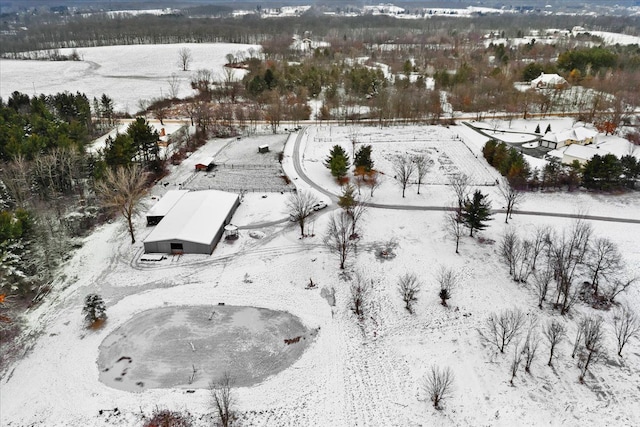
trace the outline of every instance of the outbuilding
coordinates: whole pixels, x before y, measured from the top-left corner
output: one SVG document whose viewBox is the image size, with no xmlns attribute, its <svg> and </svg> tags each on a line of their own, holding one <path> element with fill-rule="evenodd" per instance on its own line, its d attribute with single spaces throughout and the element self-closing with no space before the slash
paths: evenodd
<svg viewBox="0 0 640 427">
<path fill-rule="evenodd" d="M 188 191 L 174 205 L 144 241 L 145 253 L 162 253 L 181 254 L 185 253 L 211 254 L 224 232 L 225 225 L 229 224 L 234 213 L 240 203 L 238 195 L 216 190 Z"/>
<path fill-rule="evenodd" d="M 208 157 L 203 160 L 203 161 L 196 163 L 195 168 L 196 171 L 203 171 L 201 170 L 210 171 L 215 166 L 214 159 L 214 157 Z"/>
<path fill-rule="evenodd" d="M 261 153 L 265 153 L 269 152 L 269 146 L 265 144 L 263 145 L 258 146 L 258 152 Z"/>
</svg>

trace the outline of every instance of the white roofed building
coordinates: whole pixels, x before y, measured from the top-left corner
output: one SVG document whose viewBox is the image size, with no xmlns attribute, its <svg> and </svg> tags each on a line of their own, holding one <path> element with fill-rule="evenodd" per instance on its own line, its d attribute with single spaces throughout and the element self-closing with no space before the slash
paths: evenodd
<svg viewBox="0 0 640 427">
<path fill-rule="evenodd" d="M 558 88 L 564 88 L 568 86 L 568 82 L 562 77 L 557 74 L 549 74 L 541 73 L 541 75 L 535 79 L 531 80 L 531 87 L 534 88 L 544 89 L 551 88 L 549 89 Z"/>
<path fill-rule="evenodd" d="M 598 133 L 596 130 L 590 129 L 583 126 L 580 126 L 575 128 L 552 134 L 547 134 L 543 136 L 540 142 L 542 147 L 555 149 L 574 144 L 587 145 L 593 143 Z"/>
<path fill-rule="evenodd" d="M 238 195 L 216 190 L 204 190 L 202 191 L 190 191 L 181 196 L 155 228 L 144 241 L 145 253 L 188 253 L 211 254 L 223 234 L 225 225 L 229 224 L 234 213 L 240 203 Z"/>
<path fill-rule="evenodd" d="M 146 213 L 147 225 L 157 225 L 174 206 L 189 190 L 170 190 Z"/>
</svg>

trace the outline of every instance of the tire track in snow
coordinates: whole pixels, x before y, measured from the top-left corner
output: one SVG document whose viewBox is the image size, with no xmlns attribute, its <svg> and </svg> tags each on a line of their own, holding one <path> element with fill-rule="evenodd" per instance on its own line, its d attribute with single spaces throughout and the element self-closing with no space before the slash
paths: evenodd
<svg viewBox="0 0 640 427">
<path fill-rule="evenodd" d="M 345 326 L 343 334 L 343 349 L 345 392 L 344 410 L 347 417 L 347 426 L 405 426 L 409 424 L 408 411 L 404 409 L 406 400 L 410 394 L 406 387 L 409 375 L 408 370 L 401 361 L 387 346 L 384 340 L 379 340 L 363 342 L 359 331 L 355 331 L 356 326 Z M 353 321 L 351 318 L 343 321 Z"/>
</svg>

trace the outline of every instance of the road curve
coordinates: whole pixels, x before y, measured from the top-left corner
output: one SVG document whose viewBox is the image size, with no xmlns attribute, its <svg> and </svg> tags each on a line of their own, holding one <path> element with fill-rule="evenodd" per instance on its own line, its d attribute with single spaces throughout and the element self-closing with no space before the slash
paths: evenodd
<svg viewBox="0 0 640 427">
<path fill-rule="evenodd" d="M 512 214 L 575 219 L 579 219 L 634 224 L 640 224 L 640 219 L 624 218 L 604 216 L 574 214 L 538 211 L 514 210 Z M 302 139 L 308 127 L 304 126 L 298 134 L 296 138 L 292 158 L 294 169 L 300 178 L 314 189 L 330 198 L 335 204 L 339 196 L 318 185 L 306 175 L 302 166 L 300 151 L 300 147 Z M 372 203 L 365 203 L 366 207 L 381 209 L 407 210 L 420 211 L 449 211 L 453 208 L 445 206 L 421 206 Z M 506 210 L 502 209 L 494 209 L 493 214 L 500 213 L 506 214 Z"/>
</svg>

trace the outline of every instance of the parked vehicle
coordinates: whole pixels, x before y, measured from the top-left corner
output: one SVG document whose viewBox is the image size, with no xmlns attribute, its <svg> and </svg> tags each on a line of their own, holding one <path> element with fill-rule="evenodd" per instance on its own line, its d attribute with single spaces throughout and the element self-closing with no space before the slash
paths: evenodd
<svg viewBox="0 0 640 427">
<path fill-rule="evenodd" d="M 313 207 L 312 207 L 314 211 L 318 211 L 323 209 L 327 207 L 328 206 L 326 202 L 322 201 L 319 202 L 313 205 Z"/>
</svg>

